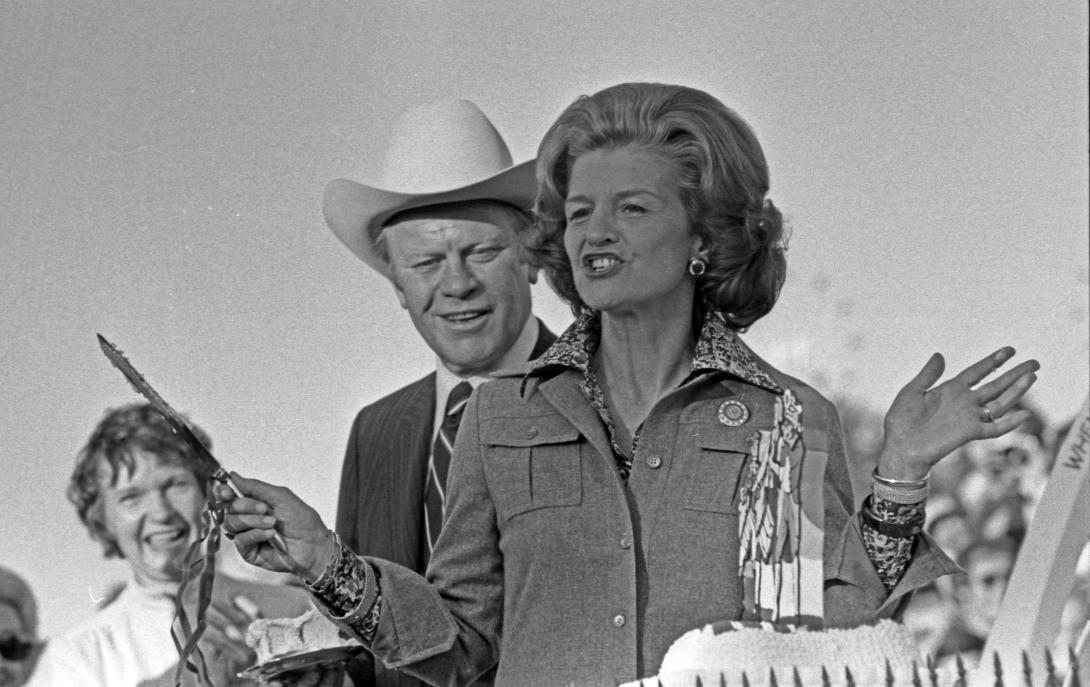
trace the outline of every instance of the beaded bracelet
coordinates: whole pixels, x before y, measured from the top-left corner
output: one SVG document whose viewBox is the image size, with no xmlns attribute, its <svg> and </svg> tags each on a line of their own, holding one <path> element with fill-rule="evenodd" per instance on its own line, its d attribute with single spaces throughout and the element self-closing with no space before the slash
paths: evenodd
<svg viewBox="0 0 1090 687">
<path fill-rule="evenodd" d="M 894 503 L 908 505 L 918 503 L 926 500 L 930 492 L 930 486 L 927 484 L 920 488 L 914 489 L 892 488 L 876 481 L 872 485 L 872 493 L 876 496 L 886 501 Z"/>
<path fill-rule="evenodd" d="M 381 615 L 381 585 L 380 583 L 381 575 L 378 569 L 368 564 L 368 566 L 374 574 L 374 582 L 375 596 L 371 606 L 364 616 L 362 622 L 359 627 L 359 633 L 361 638 L 366 645 L 370 646 L 376 634 Z"/>
<path fill-rule="evenodd" d="M 378 578 L 375 568 L 365 561 L 360 560 L 359 566 L 362 570 L 364 577 L 359 599 L 355 606 L 343 615 L 340 619 L 347 619 L 363 615 L 366 628 L 366 622 L 380 596 L 380 589 L 378 583 Z"/>
<path fill-rule="evenodd" d="M 352 606 L 330 603 L 332 599 L 326 599 L 327 614 L 333 621 L 350 621 L 371 611 L 380 597 L 381 591 L 378 585 L 378 578 L 375 568 L 366 561 L 354 556 L 342 559 L 345 567 L 334 574 L 346 582 L 341 587 L 338 595 L 343 602 L 350 602 Z"/>
<path fill-rule="evenodd" d="M 930 491 L 930 471 L 921 480 L 897 480 L 881 477 L 875 468 L 872 472 L 872 493 L 879 498 L 893 503 L 909 505 L 921 502 L 928 498 Z"/>
</svg>

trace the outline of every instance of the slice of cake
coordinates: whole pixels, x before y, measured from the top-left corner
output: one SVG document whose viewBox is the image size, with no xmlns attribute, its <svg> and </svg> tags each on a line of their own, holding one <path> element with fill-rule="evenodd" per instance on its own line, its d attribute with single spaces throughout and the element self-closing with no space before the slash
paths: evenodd
<svg viewBox="0 0 1090 687">
<path fill-rule="evenodd" d="M 245 639 L 247 645 L 255 650 L 258 664 L 284 655 L 344 646 L 361 646 L 359 642 L 345 634 L 331 621 L 316 610 L 312 609 L 302 615 L 290 618 L 259 619 L 252 622 L 248 627 Z"/>
<path fill-rule="evenodd" d="M 913 685 L 914 668 L 924 677 L 928 674 L 910 632 L 904 626 L 884 619 L 875 625 L 846 629 L 831 629 L 816 631 L 767 623 L 724 622 L 689 631 L 674 642 L 666 653 L 657 676 L 630 683 L 621 687 L 690 687 L 695 684 L 712 685 L 749 685 L 753 687 L 768 685 Z"/>
</svg>

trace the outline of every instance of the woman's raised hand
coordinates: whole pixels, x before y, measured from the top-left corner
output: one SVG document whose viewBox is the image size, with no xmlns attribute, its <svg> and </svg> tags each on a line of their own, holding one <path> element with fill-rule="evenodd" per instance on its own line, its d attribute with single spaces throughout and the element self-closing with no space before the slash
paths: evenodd
<svg viewBox="0 0 1090 687">
<path fill-rule="evenodd" d="M 898 480 L 917 480 L 923 478 L 936 462 L 969 441 L 1000 436 L 1014 429 L 1031 415 L 1027 410 L 1009 412 L 1035 381 L 1039 363 L 1034 360 L 1024 361 L 988 383 L 979 383 L 1003 365 L 1015 354 L 1014 348 L 1006 347 L 968 367 L 953 378 L 933 387 L 944 371 L 945 363 L 941 354 L 934 354 L 919 373 L 898 393 L 884 419 L 885 434 L 877 468 L 882 477 Z"/>
<path fill-rule="evenodd" d="M 332 545 L 332 535 L 317 512 L 287 488 L 273 485 L 254 479 L 246 479 L 232 472 L 231 479 L 243 495 L 238 498 L 226 484 L 215 484 L 215 498 L 224 511 L 224 529 L 246 561 L 271 571 L 296 573 L 306 581 L 313 581 L 319 577 L 329 559 Z M 294 567 L 283 558 L 272 541 L 279 532 L 290 556 L 299 567 Z"/>
</svg>

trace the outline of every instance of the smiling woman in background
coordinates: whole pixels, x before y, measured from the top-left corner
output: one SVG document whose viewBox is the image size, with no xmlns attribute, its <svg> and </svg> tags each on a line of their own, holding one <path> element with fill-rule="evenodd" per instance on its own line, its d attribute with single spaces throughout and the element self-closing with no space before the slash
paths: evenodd
<svg viewBox="0 0 1090 687">
<path fill-rule="evenodd" d="M 82 624 L 49 641 L 31 685 L 73 685 L 134 687 L 138 685 L 171 684 L 178 657 L 170 632 L 187 549 L 201 534 L 201 520 L 210 472 L 158 411 L 146 404 L 133 404 L 109 411 L 93 431 L 85 447 L 80 451 L 67 494 L 94 540 L 102 545 L 105 556 L 123 558 L 130 566 L 131 578 L 117 598 Z M 254 655 L 242 642 L 242 636 L 254 605 L 269 608 L 271 615 L 294 615 L 307 609 L 306 597 L 298 589 L 248 582 L 219 574 L 202 649 L 221 685 L 251 663 Z M 193 426 L 194 433 L 209 448 L 210 440 L 199 427 Z"/>
<path fill-rule="evenodd" d="M 785 235 L 780 213 L 769 199 L 768 167 L 756 136 L 739 116 L 707 93 L 680 85 L 622 84 L 574 101 L 545 135 L 538 154 L 538 229 L 529 240 L 553 286 L 572 306 L 577 320 L 542 357 L 479 387 L 466 408 L 449 477 L 445 523 L 425 579 L 380 559 L 357 557 L 338 542 L 311 508 L 285 489 L 239 478 L 245 497 L 232 500 L 226 522 L 245 558 L 274 570 L 281 566 L 268 542 L 278 528 L 322 607 L 385 662 L 435 684 L 467 684 L 497 663 L 496 682 L 508 685 L 614 685 L 654 673 L 669 645 L 688 629 L 723 620 L 767 620 L 816 626 L 854 626 L 897 614 L 915 589 L 956 568 L 921 533 L 930 466 L 966 441 L 1007 433 L 1026 417 L 1011 406 L 1035 381 L 1036 361 L 1024 362 L 984 385 L 981 381 L 1008 361 L 1014 350 L 1005 347 L 936 387 L 944 362 L 937 353 L 897 396 L 885 418 L 885 436 L 871 495 L 856 513 L 836 408 L 816 391 L 762 361 L 738 335 L 773 309 L 785 276 Z M 230 501 L 234 495 L 217 486 L 217 497 Z"/>
</svg>

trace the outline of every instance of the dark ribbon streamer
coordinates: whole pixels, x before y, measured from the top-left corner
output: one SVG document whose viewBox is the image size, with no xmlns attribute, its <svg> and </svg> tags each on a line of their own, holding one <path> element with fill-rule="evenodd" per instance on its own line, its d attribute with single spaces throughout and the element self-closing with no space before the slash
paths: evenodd
<svg viewBox="0 0 1090 687">
<path fill-rule="evenodd" d="M 211 601 L 215 574 L 215 556 L 219 549 L 222 521 L 222 513 L 210 499 L 202 515 L 203 534 L 189 547 L 184 562 L 182 580 L 175 598 L 175 621 L 171 627 L 171 636 L 180 657 L 175 672 L 174 681 L 175 687 L 180 687 L 185 670 L 194 673 L 202 685 L 215 686 L 208 674 L 208 663 L 198 643 L 207 628 L 206 613 Z M 196 578 L 198 585 L 198 597 L 196 611 L 195 626 L 191 624 L 184 602 L 185 592 L 190 582 Z M 217 480 L 209 479 L 207 494 L 213 494 L 213 487 Z M 175 626 L 181 630 L 180 638 Z"/>
</svg>

